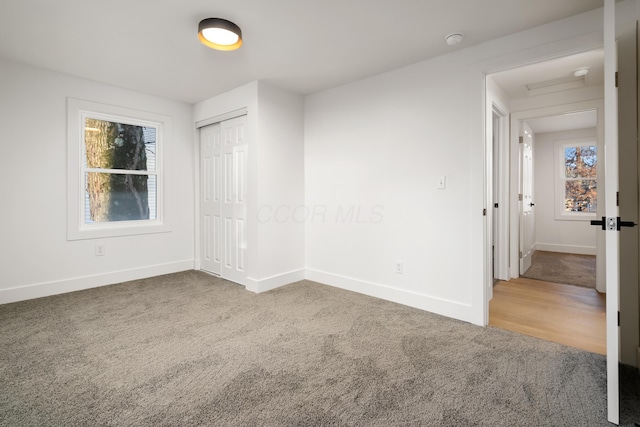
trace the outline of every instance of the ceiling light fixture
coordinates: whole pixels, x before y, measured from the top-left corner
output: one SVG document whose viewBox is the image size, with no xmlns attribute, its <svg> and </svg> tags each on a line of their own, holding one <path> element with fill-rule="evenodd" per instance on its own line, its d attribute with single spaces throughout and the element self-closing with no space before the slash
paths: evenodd
<svg viewBox="0 0 640 427">
<path fill-rule="evenodd" d="M 242 34 L 240 28 L 232 22 L 221 18 L 208 18 L 200 21 L 198 28 L 198 36 L 200 40 L 204 45 L 217 50 L 237 50 L 242 44 Z"/>
<path fill-rule="evenodd" d="M 447 35 L 445 38 L 447 44 L 451 46 L 456 45 L 462 42 L 463 38 L 463 34 L 461 33 L 454 33 Z"/>
<path fill-rule="evenodd" d="M 573 75 L 576 77 L 581 77 L 587 75 L 589 71 L 589 67 L 582 67 L 577 69 L 573 72 Z"/>
</svg>

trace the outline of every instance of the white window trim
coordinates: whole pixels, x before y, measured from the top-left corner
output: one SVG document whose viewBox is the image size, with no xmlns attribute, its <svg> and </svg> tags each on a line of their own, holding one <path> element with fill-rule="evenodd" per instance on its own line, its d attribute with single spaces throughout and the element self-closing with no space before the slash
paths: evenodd
<svg viewBox="0 0 640 427">
<path fill-rule="evenodd" d="M 598 213 L 576 212 L 569 212 L 565 211 L 565 202 L 564 198 L 565 194 L 564 181 L 564 151 L 565 147 L 594 146 L 598 147 L 597 151 L 598 161 L 598 165 L 600 165 L 600 160 L 602 155 L 599 148 L 595 137 L 585 137 L 581 138 L 575 138 L 558 140 L 554 141 L 554 181 L 555 191 L 554 204 L 555 220 L 583 221 L 588 221 L 596 218 Z M 600 171 L 598 166 L 596 181 L 599 182 Z"/>
<path fill-rule="evenodd" d="M 67 98 L 67 240 L 91 239 L 166 232 L 171 231 L 167 198 L 168 194 L 165 180 L 166 168 L 163 161 L 167 157 L 167 148 L 171 145 L 170 141 L 172 133 L 171 118 L 168 116 L 72 98 Z M 156 141 L 156 171 L 157 181 L 156 220 L 120 221 L 85 224 L 85 195 L 83 171 L 83 150 L 84 120 L 86 116 L 118 122 L 139 125 L 151 125 L 157 128 Z"/>
</svg>

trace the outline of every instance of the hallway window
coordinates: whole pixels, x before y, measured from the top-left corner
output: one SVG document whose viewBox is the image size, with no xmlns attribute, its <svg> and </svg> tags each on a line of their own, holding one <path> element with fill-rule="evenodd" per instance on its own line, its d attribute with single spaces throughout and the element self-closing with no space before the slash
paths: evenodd
<svg viewBox="0 0 640 427">
<path fill-rule="evenodd" d="M 556 201 L 557 205 L 556 211 L 562 217 L 556 219 L 587 219 L 586 216 L 593 217 L 597 210 L 597 147 L 594 140 L 570 140 L 568 141 L 556 141 L 556 153 L 557 165 L 556 169 L 557 193 Z"/>
</svg>

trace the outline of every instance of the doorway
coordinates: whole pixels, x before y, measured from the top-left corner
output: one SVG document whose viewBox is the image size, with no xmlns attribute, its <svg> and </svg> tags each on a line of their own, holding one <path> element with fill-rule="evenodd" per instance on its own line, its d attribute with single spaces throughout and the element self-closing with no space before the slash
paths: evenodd
<svg viewBox="0 0 640 427">
<path fill-rule="evenodd" d="M 602 354 L 606 353 L 605 295 L 595 290 L 596 272 L 581 263 L 578 267 L 592 275 L 589 279 L 591 286 L 565 280 L 568 276 L 552 270 L 549 278 L 531 277 L 530 273 L 544 253 L 554 253 L 559 257 L 569 256 L 573 258 L 596 255 L 598 233 L 590 224 L 590 218 L 556 219 L 556 208 L 563 207 L 564 197 L 557 201 L 555 196 L 563 196 L 557 189 L 558 170 L 563 170 L 564 151 L 560 150 L 564 144 L 575 145 L 579 142 L 595 143 L 598 132 L 598 104 L 581 103 L 576 105 L 569 105 L 512 114 L 513 153 L 518 165 L 516 179 L 517 221 L 512 231 L 519 237 L 518 253 L 512 256 L 516 261 L 511 280 L 498 282 L 494 289 L 494 299 L 490 302 L 489 319 L 490 325 Z M 564 264 L 565 269 L 570 269 L 572 264 Z M 560 110 L 567 108 L 561 115 Z"/>
<path fill-rule="evenodd" d="M 535 182 L 531 191 L 523 191 L 523 184 L 527 181 L 522 174 L 523 159 L 518 137 L 526 139 L 525 126 L 533 127 L 528 132 L 532 134 L 559 132 L 589 127 L 594 128 L 594 137 L 601 144 L 604 138 L 603 114 L 604 52 L 602 48 L 487 75 L 486 89 L 487 109 L 492 115 L 487 121 L 487 144 L 492 143 L 496 104 L 510 117 L 509 141 L 506 149 L 507 155 L 499 162 L 494 155 L 487 174 L 493 182 L 488 187 L 496 194 L 496 186 L 508 180 L 503 213 L 507 213 L 506 218 L 491 218 L 494 229 L 507 222 L 507 241 L 494 246 L 494 253 L 498 253 L 501 246 L 506 246 L 507 258 L 504 263 L 509 271 L 499 279 L 506 280 L 520 276 L 521 250 L 523 262 L 528 265 L 526 254 L 536 252 L 536 231 L 530 228 L 527 234 L 520 228 L 521 216 L 533 220 L 542 208 L 533 195 L 523 194 L 535 191 Z M 593 251 L 593 247 L 605 246 L 600 242 L 587 244 L 580 243 L 571 248 L 547 245 L 544 249 L 565 252 L 576 250 L 580 253 Z M 526 246 L 521 243 L 527 235 L 533 242 Z M 553 177 L 553 165 L 549 165 L 548 177 Z M 577 70 L 587 70 L 587 74 L 573 75 Z M 496 173 L 496 168 L 506 168 L 505 174 Z M 598 261 L 598 270 L 604 271 L 604 263 Z M 604 274 L 600 275 L 599 282 L 604 283 Z M 523 207 L 530 210 L 523 216 Z M 532 220 L 531 225 L 535 228 L 536 221 Z M 527 196 L 528 200 L 517 200 Z M 570 228 L 575 226 L 566 221 Z M 541 243 L 555 243 L 551 240 Z M 532 147 L 534 156 L 536 147 Z M 555 245 L 562 245 L 560 240 Z M 576 246 L 591 246 L 586 248 Z M 599 290 L 604 291 L 604 285 Z"/>
<path fill-rule="evenodd" d="M 578 118 L 582 113 L 589 111 L 593 120 L 591 127 L 594 138 L 601 143 L 604 139 L 603 114 L 603 74 L 604 55 L 602 48 L 592 51 L 505 71 L 487 76 L 487 99 L 499 100 L 503 105 L 507 105 L 511 123 L 509 149 L 506 168 L 509 172 L 506 222 L 508 222 L 507 259 L 507 278 L 502 282 L 498 281 L 493 293 L 499 297 L 498 287 L 503 283 L 516 283 L 522 286 L 531 286 L 531 282 L 519 278 L 528 268 L 536 250 L 573 251 L 576 246 L 583 246 L 579 252 L 592 252 L 597 258 L 600 289 L 604 292 L 604 239 L 597 237 L 587 221 L 582 223 L 585 232 L 593 235 L 590 243 L 579 243 L 568 244 L 562 241 L 567 238 L 561 234 L 574 227 L 581 221 L 561 222 L 552 217 L 548 222 L 555 221 L 561 232 L 555 231 L 558 241 L 539 239 L 535 227 L 546 214 L 555 215 L 554 198 L 556 191 L 553 187 L 554 165 L 549 165 L 545 176 L 552 187 L 544 189 L 542 193 L 549 200 L 536 200 L 540 195 L 535 175 L 536 168 L 550 162 L 548 158 L 536 164 L 536 133 L 568 132 L 568 128 L 540 130 L 543 121 L 560 123 Z M 594 292 L 592 302 L 596 311 L 601 310 L 596 316 L 601 325 L 604 338 L 604 299 Z M 583 67 L 588 69 L 588 76 L 574 76 L 573 71 Z M 490 173 L 486 176 L 494 178 L 490 187 L 494 193 L 499 174 Z M 494 228 L 500 226 L 500 220 L 494 217 L 491 222 Z M 563 298 L 582 298 L 565 292 Z M 542 311 L 533 315 L 533 319 L 542 318 Z M 493 235 L 493 253 L 497 253 L 495 246 L 496 239 Z M 528 163 L 530 174 L 523 174 Z M 494 167 L 498 167 L 494 154 L 493 159 Z M 488 320 L 492 323 L 491 306 Z M 550 156 L 554 149 L 547 146 Z M 492 121 L 496 118 L 492 110 L 486 110 L 492 112 Z M 556 134 L 567 139 L 571 136 Z M 519 136 L 524 137 L 521 145 Z M 528 324 L 529 329 L 536 326 Z M 551 295 L 545 291 L 542 295 Z"/>
<path fill-rule="evenodd" d="M 579 110 L 548 116 L 536 117 L 514 122 L 514 126 L 524 128 L 525 143 L 519 143 L 521 151 L 526 145 L 527 135 L 532 142 L 534 163 L 532 174 L 535 190 L 531 199 L 527 200 L 527 188 L 517 195 L 524 194 L 524 199 L 521 203 L 520 235 L 526 238 L 521 240 L 521 251 L 519 275 L 530 278 L 595 288 L 599 281 L 598 291 L 604 292 L 604 273 L 598 278 L 595 270 L 604 270 L 604 264 L 597 266 L 597 260 L 604 261 L 603 253 L 598 254 L 597 247 L 603 248 L 603 242 L 598 243 L 599 233 L 590 225 L 590 221 L 596 219 L 604 213 L 602 207 L 598 209 L 598 200 L 603 201 L 603 175 L 601 157 L 603 150 L 601 125 L 599 130 L 597 105 L 591 110 L 584 104 L 566 108 Z M 533 218 L 533 226 L 521 219 L 526 218 L 527 211 Z M 521 186 L 528 187 L 526 179 L 520 178 Z M 524 166 L 521 171 L 523 178 L 528 175 Z M 533 242 L 525 237 L 533 233 Z M 527 112 L 515 114 L 522 116 Z"/>
</svg>

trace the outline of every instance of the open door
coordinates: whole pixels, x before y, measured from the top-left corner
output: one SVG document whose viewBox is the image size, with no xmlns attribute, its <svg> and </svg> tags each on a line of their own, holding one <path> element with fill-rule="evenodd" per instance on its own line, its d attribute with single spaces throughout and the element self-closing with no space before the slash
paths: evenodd
<svg viewBox="0 0 640 427">
<path fill-rule="evenodd" d="M 616 9 L 615 0 L 605 0 L 604 9 L 604 18 L 605 82 L 604 86 L 605 96 L 605 151 L 604 155 L 605 177 L 605 211 L 606 218 L 616 218 L 618 214 L 616 196 L 618 189 L 618 113 L 616 81 L 617 60 L 615 13 Z M 613 231 L 602 231 L 605 235 L 606 259 L 606 288 L 607 292 L 606 307 L 607 355 L 607 403 L 608 421 L 615 424 L 619 423 L 620 414 L 619 377 L 619 333 L 618 329 L 619 291 L 619 261 L 618 232 Z"/>
<path fill-rule="evenodd" d="M 640 118 L 638 108 L 638 101 L 640 97 L 638 79 L 638 24 L 634 21 L 621 35 L 618 40 L 618 195 L 618 212 L 616 220 L 616 231 L 619 241 L 619 332 L 620 365 L 619 380 L 621 401 L 637 401 L 639 392 L 633 385 L 637 383 L 640 346 L 640 319 L 639 312 L 640 306 L 638 260 L 639 256 L 639 238 L 638 227 L 639 217 L 638 182 L 638 142 Z M 625 424 L 640 421 L 626 412 L 624 405 L 620 410 L 620 421 Z"/>
<path fill-rule="evenodd" d="M 634 367 L 638 367 L 639 328 L 640 324 L 638 317 L 638 227 L 634 226 L 638 224 L 638 117 L 637 101 L 638 97 L 637 66 L 637 22 L 633 27 L 624 32 L 618 42 L 618 87 L 619 159 L 618 163 L 619 171 L 618 223 L 620 248 L 620 363 Z"/>
<path fill-rule="evenodd" d="M 532 130 L 526 122 L 522 122 L 521 127 L 521 131 L 519 139 L 521 171 L 519 200 L 520 214 L 520 275 L 524 274 L 531 266 L 531 259 L 534 251 L 535 239 L 535 224 L 533 210 L 534 205 L 533 200 L 533 146 L 534 142 Z"/>
</svg>

